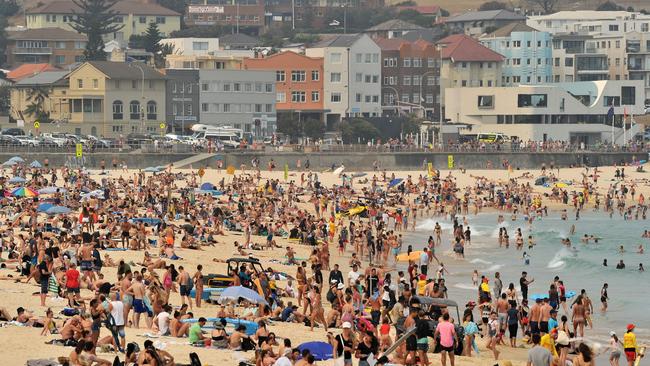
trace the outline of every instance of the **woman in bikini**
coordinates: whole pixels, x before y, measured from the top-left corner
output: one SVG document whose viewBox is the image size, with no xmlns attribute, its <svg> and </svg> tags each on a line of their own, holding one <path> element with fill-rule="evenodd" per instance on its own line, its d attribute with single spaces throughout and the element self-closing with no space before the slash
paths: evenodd
<svg viewBox="0 0 650 366">
<path fill-rule="evenodd" d="M 318 321 L 323 324 L 326 332 L 328 327 L 324 314 L 324 310 L 322 304 L 319 286 L 312 286 L 311 290 L 308 296 L 308 301 L 310 301 L 312 306 L 312 311 L 310 317 L 310 331 L 313 331 L 313 328 L 316 321 Z"/>
</svg>

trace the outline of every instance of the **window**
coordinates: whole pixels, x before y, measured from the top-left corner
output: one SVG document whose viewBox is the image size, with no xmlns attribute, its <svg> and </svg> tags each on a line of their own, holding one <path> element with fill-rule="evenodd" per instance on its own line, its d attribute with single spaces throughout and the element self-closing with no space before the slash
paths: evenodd
<svg viewBox="0 0 650 366">
<path fill-rule="evenodd" d="M 66 43 L 63 41 L 59 41 L 55 42 L 55 47 L 58 49 L 62 49 L 66 48 Z"/>
<path fill-rule="evenodd" d="M 114 18 L 114 22 L 117 23 L 124 23 L 124 20 L 122 16 L 117 16 Z"/>
<path fill-rule="evenodd" d="M 158 24 L 165 24 L 166 20 L 166 18 L 162 16 L 157 16 L 155 20 L 155 23 Z"/>
<path fill-rule="evenodd" d="M 270 113 L 274 112 L 273 111 L 273 104 L 265 104 L 265 112 Z"/>
<path fill-rule="evenodd" d="M 372 102 L 375 103 L 379 103 L 379 95 L 373 95 L 372 98 Z"/>
<path fill-rule="evenodd" d="M 363 74 L 361 73 L 355 73 L 355 81 L 360 83 L 361 82 L 363 81 Z"/>
<path fill-rule="evenodd" d="M 130 119 L 132 120 L 136 120 L 140 119 L 140 103 L 137 101 L 131 101 L 130 104 L 130 110 L 129 108 L 130 114 Z"/>
<path fill-rule="evenodd" d="M 512 41 L 512 46 L 515 48 L 520 48 L 521 46 L 521 41 L 517 41 L 519 40 L 516 41 Z"/>
<path fill-rule="evenodd" d="M 478 96 L 478 108 L 485 109 L 493 109 L 494 107 L 494 96 L 490 95 L 488 96 Z"/>
<path fill-rule="evenodd" d="M 427 66 L 428 68 L 432 68 L 435 67 L 435 59 L 433 58 L 428 58 L 427 61 Z"/>
<path fill-rule="evenodd" d="M 137 87 L 137 80 L 132 80 L 131 83 L 132 89 L 136 89 Z"/>
<path fill-rule="evenodd" d="M 311 80 L 314 81 L 319 81 L 320 75 L 319 70 L 312 70 L 311 73 Z"/>
<path fill-rule="evenodd" d="M 520 65 L 521 63 L 521 59 L 519 58 L 513 58 L 512 60 L 512 64 L 515 65 Z"/>
<path fill-rule="evenodd" d="M 615 60 L 615 64 L 616 66 L 620 66 L 620 58 L 616 58 Z"/>
<path fill-rule="evenodd" d="M 306 93 L 303 91 L 292 91 L 292 102 L 295 103 L 305 103 L 306 101 Z"/>
<path fill-rule="evenodd" d="M 335 92 L 334 91 L 331 95 L 331 99 L 330 101 L 334 103 L 340 103 L 341 101 L 341 93 Z"/>
<path fill-rule="evenodd" d="M 55 59 L 55 63 L 58 64 L 64 64 L 65 62 L 65 56 L 63 55 L 56 55 Z"/>
<path fill-rule="evenodd" d="M 412 63 L 413 67 L 419 67 L 417 68 L 421 67 L 421 59 L 419 58 L 413 58 Z"/>
<path fill-rule="evenodd" d="M 273 91 L 273 84 L 271 83 L 266 83 L 265 86 L 265 92 L 268 93 L 272 93 Z"/>
<path fill-rule="evenodd" d="M 609 31 L 617 31 L 619 30 L 619 26 L 615 24 L 610 24 L 609 27 Z"/>
<path fill-rule="evenodd" d="M 157 103 L 154 101 L 151 101 L 147 102 L 147 119 L 150 120 L 156 120 L 157 118 Z"/>
<path fill-rule="evenodd" d="M 426 97 L 426 103 L 429 104 L 433 104 L 434 98 L 433 99 L 433 94 L 427 94 Z"/>
<path fill-rule="evenodd" d="M 620 48 L 621 45 L 620 40 L 616 40 L 615 42 L 615 46 L 616 48 Z"/>
<path fill-rule="evenodd" d="M 284 70 L 277 70 L 276 73 L 276 81 L 280 82 L 284 82 L 286 77 L 285 72 Z"/>
<path fill-rule="evenodd" d="M 228 113 L 232 112 L 231 111 L 231 105 L 228 103 L 224 103 L 223 106 L 223 112 Z"/>
<path fill-rule="evenodd" d="M 320 100 L 320 95 L 319 91 L 312 91 L 311 94 L 311 101 L 314 102 L 319 102 Z"/>
<path fill-rule="evenodd" d="M 366 53 L 364 59 L 365 63 L 371 63 L 372 61 L 372 54 L 368 53 Z"/>
<path fill-rule="evenodd" d="M 411 58 L 404 58 L 403 61 L 403 66 L 406 67 L 411 67 Z"/>
<path fill-rule="evenodd" d="M 365 82 L 367 83 L 371 83 L 371 78 L 372 76 L 368 74 L 369 75 L 365 75 Z"/>
<path fill-rule="evenodd" d="M 547 107 L 547 94 L 518 94 L 518 107 Z"/>
<path fill-rule="evenodd" d="M 373 53 L 372 56 L 372 63 L 379 63 L 379 54 L 377 53 Z"/>
<path fill-rule="evenodd" d="M 360 93 L 356 93 L 355 96 L 355 101 L 358 103 L 362 102 L 362 94 Z"/>
<path fill-rule="evenodd" d="M 113 120 L 122 120 L 123 118 L 123 103 L 120 101 L 114 101 L 112 106 L 113 116 Z"/>
<path fill-rule="evenodd" d="M 641 26 L 641 32 L 647 32 L 649 31 L 649 27 L 648 23 L 642 23 Z"/>
<path fill-rule="evenodd" d="M 625 105 L 636 105 L 635 101 L 636 97 L 635 96 L 635 91 L 636 93 L 635 87 L 628 86 L 624 86 L 622 87 L 621 88 L 621 96 L 622 104 Z"/>
<path fill-rule="evenodd" d="M 140 24 L 144 24 L 148 23 L 145 21 L 147 20 L 146 16 L 140 16 L 139 18 L 139 22 Z"/>
<path fill-rule="evenodd" d="M 379 75 L 372 75 L 372 83 L 379 83 Z"/>
<path fill-rule="evenodd" d="M 231 91 L 231 84 L 229 83 L 225 83 L 222 85 L 223 89 L 224 92 L 228 92 Z"/>
<path fill-rule="evenodd" d="M 410 101 L 410 97 L 409 94 L 402 94 L 402 102 L 407 103 L 411 102 Z"/>
<path fill-rule="evenodd" d="M 566 58 L 565 61 L 565 67 L 573 67 L 573 58 Z"/>
<path fill-rule="evenodd" d="M 204 112 L 208 112 L 209 110 L 209 105 L 206 103 L 202 103 L 201 106 L 201 111 Z M 174 111 L 174 114 L 176 114 L 176 111 Z M 173 106 L 176 107 L 176 105 Z M 175 107 L 174 109 L 176 109 Z"/>
<path fill-rule="evenodd" d="M 208 50 L 208 42 L 200 41 L 202 42 L 196 41 L 194 41 L 192 45 L 194 51 L 195 50 Z"/>
<path fill-rule="evenodd" d="M 616 96 L 605 96 L 603 99 L 603 105 L 604 107 L 615 106 L 617 107 L 620 106 L 620 97 Z"/>
<path fill-rule="evenodd" d="M 292 70 L 292 82 L 305 82 L 306 76 L 306 74 L 304 70 Z"/>
<path fill-rule="evenodd" d="M 363 58 L 362 54 L 358 53 L 355 54 L 355 59 L 356 63 L 361 63 L 362 61 L 362 56 Z"/>
<path fill-rule="evenodd" d="M 77 85 L 78 89 L 83 89 L 83 79 L 77 79 Z"/>
<path fill-rule="evenodd" d="M 409 76 L 404 76 L 403 79 L 403 85 L 411 85 L 411 77 Z"/>
<path fill-rule="evenodd" d="M 330 63 L 335 64 L 340 64 L 342 59 L 342 57 L 341 53 L 331 53 L 330 56 Z"/>
<path fill-rule="evenodd" d="M 365 101 L 366 103 L 370 103 L 371 101 L 371 97 L 370 95 L 366 95 L 365 97 Z"/>
<path fill-rule="evenodd" d="M 99 87 L 98 83 L 98 79 L 93 79 L 93 89 L 98 89 Z"/>
<path fill-rule="evenodd" d="M 560 65 L 560 59 L 561 58 L 558 57 L 554 58 L 554 65 L 555 67 L 559 67 Z"/>
<path fill-rule="evenodd" d="M 341 81 L 341 73 L 331 73 L 330 76 L 330 82 L 335 83 L 340 83 Z"/>
<path fill-rule="evenodd" d="M 414 77 L 413 75 L 412 81 L 412 85 L 420 85 L 420 81 L 421 77 L 417 75 L 415 75 Z"/>
<path fill-rule="evenodd" d="M 255 83 L 254 90 L 255 92 L 260 93 L 262 92 L 262 83 Z"/>
<path fill-rule="evenodd" d="M 412 99 L 413 101 L 413 103 L 420 103 L 423 101 L 420 98 L 420 94 L 418 93 L 413 93 Z"/>
<path fill-rule="evenodd" d="M 286 101 L 286 96 L 285 92 L 277 92 L 276 95 L 276 102 L 279 103 L 285 103 Z"/>
<path fill-rule="evenodd" d="M 261 113 L 262 111 L 262 104 L 255 104 L 255 112 L 257 113 Z"/>
</svg>

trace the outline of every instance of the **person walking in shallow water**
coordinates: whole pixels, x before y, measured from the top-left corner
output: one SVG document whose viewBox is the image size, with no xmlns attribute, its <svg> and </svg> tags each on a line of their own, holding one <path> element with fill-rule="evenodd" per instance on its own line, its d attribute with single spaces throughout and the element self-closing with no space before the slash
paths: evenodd
<svg viewBox="0 0 650 366">
<path fill-rule="evenodd" d="M 607 310 L 609 297 L 608 296 L 608 284 L 606 283 L 605 282 L 601 290 L 601 298 L 600 298 L 602 305 L 601 311 L 604 312 L 608 311 Z"/>
</svg>

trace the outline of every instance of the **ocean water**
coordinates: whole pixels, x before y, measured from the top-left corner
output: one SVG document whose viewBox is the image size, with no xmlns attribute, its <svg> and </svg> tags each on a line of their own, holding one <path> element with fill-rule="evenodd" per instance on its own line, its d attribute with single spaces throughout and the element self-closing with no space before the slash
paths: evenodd
<svg viewBox="0 0 650 366">
<path fill-rule="evenodd" d="M 450 238 L 453 225 L 449 219 L 441 217 L 421 218 L 414 232 L 409 232 L 404 242 L 419 250 L 426 245 L 428 236 L 433 234 L 434 223 L 439 222 L 443 230 L 442 246 L 436 250 L 437 257 L 442 260 L 450 273 L 445 276 L 449 298 L 457 301 L 462 307 L 468 300 L 476 300 L 477 288 L 472 283 L 472 272 L 476 269 L 481 274 L 489 277 L 491 290 L 495 271 L 500 271 L 504 291 L 512 281 L 519 293 L 519 280 L 522 271 L 528 271 L 528 278 L 536 280 L 529 286 L 529 294 L 546 293 L 556 274 L 563 281 L 567 289 L 580 293 L 581 288 L 586 290 L 594 305 L 593 323 L 594 329 L 585 328 L 585 339 L 607 345 L 610 330 L 614 330 L 621 338 L 628 323 L 635 323 L 638 342 L 646 344 L 650 342 L 649 289 L 650 272 L 638 272 L 639 263 L 650 267 L 650 253 L 637 254 L 638 246 L 642 244 L 646 250 L 650 250 L 650 239 L 640 237 L 645 229 L 650 230 L 650 221 L 640 220 L 625 220 L 616 213 L 612 218 L 602 213 L 584 213 L 578 220 L 569 213 L 569 220 L 563 221 L 558 213 L 550 213 L 548 217 L 537 219 L 530 226 L 520 214 L 514 222 L 509 215 L 504 215 L 506 221 L 497 225 L 498 214 L 494 213 L 465 216 L 472 231 L 472 243 L 465 248 L 465 260 L 457 260 L 453 255 Z M 608 283 L 609 305 L 606 313 L 601 313 L 600 291 L 604 283 Z M 511 240 L 509 249 L 499 247 L 498 242 L 499 227 L 505 227 Z M 524 250 L 515 250 L 516 228 L 521 228 L 524 239 Z M 592 241 L 585 245 L 580 239 L 585 234 L 601 238 L 597 245 Z M 531 265 L 525 265 L 522 256 L 525 250 L 530 255 Z M 570 238 L 572 245 L 569 249 L 560 242 L 562 238 Z M 532 250 L 528 250 L 528 235 L 532 235 L 535 245 Z M 626 269 L 616 270 L 616 264 L 622 259 L 626 265 Z M 462 225 L 464 216 L 460 215 L 457 220 Z M 557 319 L 565 314 L 561 307 Z M 608 259 L 608 267 L 603 266 L 603 259 Z M 618 252 L 621 245 L 626 249 L 624 253 Z M 570 235 L 572 225 L 575 225 L 575 233 Z"/>
</svg>

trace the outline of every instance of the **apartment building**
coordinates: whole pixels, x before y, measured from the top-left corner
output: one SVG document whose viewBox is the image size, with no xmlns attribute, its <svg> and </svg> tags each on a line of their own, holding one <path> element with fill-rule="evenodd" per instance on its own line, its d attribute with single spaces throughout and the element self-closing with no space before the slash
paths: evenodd
<svg viewBox="0 0 650 366">
<path fill-rule="evenodd" d="M 552 82 L 552 44 L 550 32 L 540 32 L 533 28 L 522 23 L 515 22 L 507 25 L 491 33 L 480 37 L 480 43 L 505 57 L 502 67 L 502 73 L 501 86 L 509 86 L 524 84 L 539 84 Z"/>
<path fill-rule="evenodd" d="M 412 31 L 417 31 L 425 29 L 420 26 L 404 21 L 400 19 L 391 19 L 367 29 L 363 32 L 369 35 L 374 39 L 383 38 L 389 39 L 394 38 L 400 38 L 404 35 Z"/>
<path fill-rule="evenodd" d="M 646 32 L 630 32 L 626 34 L 627 67 L 630 80 L 642 80 L 645 88 L 645 105 L 650 105 L 650 33 Z"/>
<path fill-rule="evenodd" d="M 324 109 L 330 110 L 326 115 L 326 120 L 329 127 L 343 118 L 360 116 L 372 117 L 381 115 L 381 64 L 380 60 L 381 50 L 377 44 L 366 34 L 347 34 L 336 36 L 318 43 L 311 48 L 306 49 L 306 56 L 324 58 Z"/>
<path fill-rule="evenodd" d="M 618 34 L 589 34 L 563 33 L 553 35 L 553 47 L 552 51 L 553 63 L 553 82 L 561 82 L 607 80 L 628 80 L 627 65 L 627 56 L 625 46 L 625 36 Z"/>
<path fill-rule="evenodd" d="M 452 120 L 472 124 L 472 133 L 491 132 L 499 132 L 525 140 L 545 141 L 552 140 L 591 144 L 614 140 L 617 145 L 624 142 L 623 123 L 625 119 L 627 139 L 639 131 L 639 125 L 632 123 L 634 115 L 643 114 L 644 87 L 641 81 L 602 81 L 597 81 L 545 84 L 547 85 L 525 85 L 511 87 L 450 88 L 446 90 L 446 117 Z M 610 107 L 614 108 L 614 127 L 609 112 Z"/>
<path fill-rule="evenodd" d="M 560 11 L 552 14 L 542 15 L 531 15 L 526 20 L 526 24 L 540 31 L 547 32 L 552 34 L 561 33 L 588 33 L 592 32 L 601 33 L 623 33 L 634 31 L 647 32 L 650 19 L 650 15 L 632 12 L 622 11 L 602 11 L 581 10 L 577 11 Z"/>
<path fill-rule="evenodd" d="M 440 112 L 440 54 L 434 44 L 421 40 L 410 42 L 396 38 L 394 39 L 381 39 L 375 40 L 381 49 L 382 67 L 382 107 L 385 113 L 392 113 L 407 112 L 420 114 L 430 120 L 439 121 Z"/>
<path fill-rule="evenodd" d="M 166 85 L 166 120 L 171 132 L 182 134 L 188 134 L 191 125 L 200 122 L 200 93 L 199 70 L 195 69 L 165 69 Z"/>
<path fill-rule="evenodd" d="M 228 126 L 241 129 L 245 132 L 251 132 L 255 136 L 267 136 L 275 133 L 277 120 L 276 107 L 276 72 L 261 70 L 210 70 L 200 69 L 199 73 L 200 87 L 200 118 L 202 124 L 218 126 Z"/>
<path fill-rule="evenodd" d="M 442 89 L 442 105 L 446 106 L 446 94 L 444 90 L 448 88 L 489 87 L 496 87 L 501 86 L 502 74 L 502 66 L 504 59 L 502 55 L 484 46 L 476 40 L 471 37 L 464 34 L 455 34 L 442 39 L 435 44 L 441 49 L 442 57 L 440 85 Z M 450 118 L 449 114 L 445 113 L 446 119 Z"/>
<path fill-rule="evenodd" d="M 448 26 L 452 33 L 464 33 L 470 36 L 479 36 L 484 33 L 493 31 L 506 25 L 513 22 L 525 22 L 526 18 L 524 15 L 504 9 L 499 10 L 477 11 L 471 11 L 450 17 L 443 22 Z"/>
<path fill-rule="evenodd" d="M 243 59 L 250 57 L 254 57 L 255 52 L 251 50 L 216 50 L 211 51 L 206 54 L 188 54 L 176 53 L 167 55 L 165 59 L 166 67 L 172 69 L 200 69 L 204 70 L 235 69 L 241 69 Z"/>
<path fill-rule="evenodd" d="M 83 53 L 86 46 L 87 37 L 76 32 L 57 28 L 51 28 L 31 29 L 24 28 L 7 32 L 6 59 L 8 64 L 11 68 L 27 63 L 46 63 L 54 66 L 63 67 L 75 63 L 83 61 Z"/>
<path fill-rule="evenodd" d="M 159 44 L 173 47 L 173 52 L 174 54 L 190 56 L 208 55 L 220 49 L 220 45 L 219 38 L 204 38 L 186 37 L 184 38 L 167 38 L 160 40 Z"/>
<path fill-rule="evenodd" d="M 181 14 L 154 3 L 123 0 L 116 2 L 111 9 L 117 12 L 117 24 L 124 26 L 121 30 L 105 36 L 105 42 L 114 39 L 121 41 L 128 41 L 131 35 L 139 35 L 145 33 L 150 23 L 156 23 L 162 35 L 167 35 L 174 31 L 180 30 Z M 27 29 L 53 28 L 59 28 L 74 31 L 71 25 L 77 14 L 83 12 L 72 0 L 56 0 L 51 2 L 42 3 L 38 6 L 25 12 Z"/>
<path fill-rule="evenodd" d="M 286 113 L 296 115 L 301 119 L 309 118 L 324 121 L 324 70 L 323 57 L 310 57 L 290 51 L 286 51 L 265 57 L 249 58 L 244 59 L 242 69 L 247 70 L 267 70 L 275 73 L 276 102 L 277 114 Z"/>
<path fill-rule="evenodd" d="M 46 97 L 42 104 L 42 111 L 50 115 L 50 118 L 55 120 L 60 119 L 64 111 L 68 106 L 67 101 L 65 104 L 63 99 L 68 89 L 68 79 L 66 79 L 67 71 L 56 71 L 48 70 L 25 77 L 15 82 L 10 90 L 10 97 L 11 103 L 10 114 L 13 119 L 18 120 L 22 120 L 27 127 L 32 126 L 39 116 L 29 113 L 29 106 L 36 101 L 30 98 L 34 90 L 40 90 Z"/>
<path fill-rule="evenodd" d="M 230 27 L 234 30 L 241 28 L 257 29 L 259 31 L 265 24 L 265 6 L 263 0 L 191 0 L 187 8 L 185 19 L 186 24 L 190 26 L 212 26 L 216 25 L 226 27 Z"/>
</svg>

